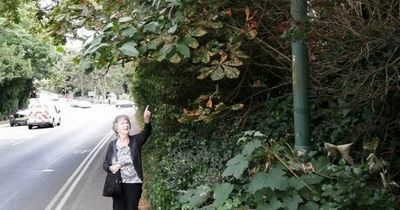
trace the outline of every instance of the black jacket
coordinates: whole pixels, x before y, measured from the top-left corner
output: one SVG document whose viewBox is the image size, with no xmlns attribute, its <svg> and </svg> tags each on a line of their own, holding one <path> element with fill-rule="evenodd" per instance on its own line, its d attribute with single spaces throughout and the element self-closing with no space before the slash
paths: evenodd
<svg viewBox="0 0 400 210">
<path fill-rule="evenodd" d="M 131 157 L 136 171 L 140 179 L 143 181 L 143 176 L 141 158 L 141 151 L 142 147 L 146 142 L 151 133 L 152 128 L 150 123 L 146 124 L 145 125 L 143 131 L 135 135 L 131 136 L 129 136 L 129 142 L 128 144 L 130 148 Z M 116 143 L 117 139 L 111 141 L 108 147 L 105 159 L 103 165 L 103 169 L 108 173 L 110 173 L 109 167 L 112 165 L 112 160 L 114 151 L 114 147 L 116 147 Z"/>
</svg>

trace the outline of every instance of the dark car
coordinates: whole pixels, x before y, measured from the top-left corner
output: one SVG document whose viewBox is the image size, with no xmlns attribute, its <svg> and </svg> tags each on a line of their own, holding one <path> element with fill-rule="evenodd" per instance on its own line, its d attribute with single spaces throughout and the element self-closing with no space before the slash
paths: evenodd
<svg viewBox="0 0 400 210">
<path fill-rule="evenodd" d="M 26 125 L 27 123 L 28 115 L 28 111 L 26 110 L 20 110 L 16 112 L 12 114 L 11 113 L 9 120 L 10 126 L 19 125 Z"/>
</svg>

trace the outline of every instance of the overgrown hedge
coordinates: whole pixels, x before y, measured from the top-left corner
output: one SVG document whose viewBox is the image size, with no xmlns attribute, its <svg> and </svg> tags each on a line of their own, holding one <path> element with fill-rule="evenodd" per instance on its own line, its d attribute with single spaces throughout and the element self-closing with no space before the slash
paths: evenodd
<svg viewBox="0 0 400 210">
<path fill-rule="evenodd" d="M 359 1 L 358 7 L 345 1 L 325 3 L 314 1 L 310 2 L 316 12 L 310 21 L 308 40 L 310 51 L 310 95 L 313 153 L 301 160 L 291 152 L 293 140 L 293 128 L 290 61 L 290 42 L 289 6 L 288 2 L 254 2 L 220 4 L 216 8 L 234 13 L 225 23 L 227 27 L 237 28 L 248 19 L 245 12 L 247 6 L 258 22 L 257 35 L 255 39 L 251 37 L 243 38 L 240 50 L 249 55 L 248 62 L 238 78 L 227 82 L 196 81 L 196 70 L 202 67 L 187 61 L 179 64 L 157 63 L 141 60 L 133 70 L 131 88 L 135 101 L 143 108 L 147 103 L 155 106 L 154 134 L 145 151 L 146 190 L 152 209 L 238 209 L 242 208 L 265 209 L 331 209 L 394 209 L 399 202 L 398 185 L 400 159 L 395 155 L 399 149 L 399 106 L 397 102 L 399 97 L 400 37 L 396 27 L 399 22 L 399 15 L 390 9 L 399 3 L 377 5 L 370 1 Z M 216 83 L 220 101 L 245 104 L 241 111 L 227 111 L 207 123 L 201 122 L 178 123 L 177 119 L 189 108 L 207 107 L 206 101 L 195 101 L 199 95 L 205 93 L 211 95 L 215 90 Z M 337 150 L 328 159 L 325 143 L 336 145 L 351 143 L 349 155 L 354 161 L 353 166 L 344 160 Z M 280 186 L 269 185 L 268 176 L 277 183 L 289 182 Z M 389 15 L 377 12 L 387 11 Z M 210 33 L 207 38 L 214 39 Z"/>
</svg>

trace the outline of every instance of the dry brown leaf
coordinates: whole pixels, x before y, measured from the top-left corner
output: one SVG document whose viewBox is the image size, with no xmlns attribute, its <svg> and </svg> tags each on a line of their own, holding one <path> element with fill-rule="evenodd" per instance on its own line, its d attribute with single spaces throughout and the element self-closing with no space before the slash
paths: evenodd
<svg viewBox="0 0 400 210">
<path fill-rule="evenodd" d="M 245 11 L 246 17 L 246 21 L 250 20 L 251 16 L 250 18 L 250 11 L 249 7 L 246 7 Z"/>
<path fill-rule="evenodd" d="M 220 60 L 220 64 L 224 63 L 228 57 L 228 55 L 223 51 L 220 52 L 221 57 Z"/>
<path fill-rule="evenodd" d="M 261 87 L 261 81 L 259 80 L 257 80 L 253 82 L 253 87 Z"/>
<path fill-rule="evenodd" d="M 232 16 L 232 12 L 231 8 L 228 8 L 226 13 L 230 18 Z"/>
<path fill-rule="evenodd" d="M 353 143 L 348 143 L 350 144 L 338 145 L 336 147 L 338 150 L 342 158 L 348 162 L 349 164 L 353 165 L 354 163 L 353 159 L 350 155 L 350 148 Z"/>
<path fill-rule="evenodd" d="M 213 104 L 212 100 L 210 97 L 206 105 L 206 107 L 211 108 L 212 108 Z"/>
<path fill-rule="evenodd" d="M 315 169 L 312 164 L 311 162 L 306 163 L 308 164 L 303 164 L 302 162 L 302 168 L 303 172 L 307 174 L 314 173 L 315 173 Z"/>
<path fill-rule="evenodd" d="M 337 150 L 336 145 L 334 145 L 330 143 L 325 142 L 324 144 L 325 150 L 326 148 L 328 155 L 327 153 L 328 157 L 333 155 L 337 153 Z"/>
<path fill-rule="evenodd" d="M 341 145 L 336 145 L 329 143 L 325 142 L 324 145 L 324 146 L 328 153 L 328 156 L 331 156 L 337 154 L 339 151 L 340 156 L 347 162 L 352 165 L 354 162 L 353 158 L 350 155 L 350 148 L 352 144 L 352 143 Z"/>
</svg>

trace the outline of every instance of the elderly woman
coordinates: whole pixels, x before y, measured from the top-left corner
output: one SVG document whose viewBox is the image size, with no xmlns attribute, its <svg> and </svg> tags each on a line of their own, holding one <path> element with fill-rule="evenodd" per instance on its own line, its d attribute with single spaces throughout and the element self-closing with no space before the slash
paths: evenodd
<svg viewBox="0 0 400 210">
<path fill-rule="evenodd" d="M 122 181 L 122 195 L 118 197 L 113 197 L 113 210 L 137 210 L 142 191 L 142 186 L 143 178 L 141 158 L 141 150 L 151 133 L 151 113 L 147 106 L 144 112 L 144 121 L 145 123 L 143 131 L 135 135 L 129 135 L 131 127 L 130 120 L 127 115 L 120 115 L 116 117 L 113 123 L 113 129 L 116 133 L 117 139 L 110 142 L 103 165 L 104 170 L 109 173 L 115 173 L 120 169 Z"/>
</svg>

